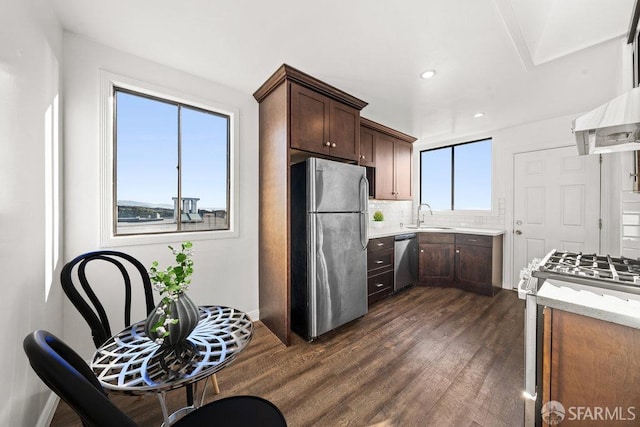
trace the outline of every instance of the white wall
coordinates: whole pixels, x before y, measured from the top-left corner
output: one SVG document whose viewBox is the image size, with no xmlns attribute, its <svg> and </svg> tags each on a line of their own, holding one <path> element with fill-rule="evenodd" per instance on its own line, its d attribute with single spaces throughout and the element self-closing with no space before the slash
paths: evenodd
<svg viewBox="0 0 640 427">
<path fill-rule="evenodd" d="M 232 306 L 256 316 L 258 308 L 258 255 L 257 250 L 258 174 L 258 105 L 251 96 L 201 78 L 98 44 L 76 35 L 64 33 L 65 133 L 65 240 L 67 261 L 79 254 L 100 248 L 100 122 L 100 69 L 184 94 L 213 101 L 240 110 L 239 173 L 239 238 L 194 241 L 195 272 L 189 293 L 196 304 L 216 304 Z M 65 339 L 86 356 L 91 355 L 94 349 L 88 328 L 73 306 L 64 300 L 64 325 Z M 167 243 L 112 248 L 130 253 L 147 266 L 157 259 L 162 267 L 174 261 L 166 245 L 188 239 L 188 234 Z M 121 313 L 121 288 L 112 289 L 106 281 L 99 284 L 100 296 L 111 311 Z M 111 325 L 114 332 L 122 328 L 122 324 Z M 136 317 L 144 318 L 144 311 L 139 308 Z"/>
<path fill-rule="evenodd" d="M 45 328 L 56 334 L 62 334 L 62 293 L 60 287 L 51 283 L 51 277 L 57 277 L 60 263 L 54 266 L 52 260 L 54 243 L 46 240 L 53 235 L 51 226 L 45 227 L 47 217 L 51 220 L 53 216 L 45 201 L 47 185 L 50 189 L 54 181 L 45 164 L 50 158 L 44 154 L 51 151 L 51 145 L 45 151 L 45 143 L 52 143 L 56 127 L 51 126 L 46 140 L 45 135 L 47 113 L 52 118 L 53 102 L 60 93 L 60 71 L 62 55 L 62 31 L 45 0 L 3 0 L 0 16 L 0 180 L 0 266 L 2 273 L 2 308 L 0 312 L 3 348 L 0 354 L 0 426 L 35 426 L 51 394 L 31 369 L 22 348 L 22 340 L 32 330 Z"/>
</svg>

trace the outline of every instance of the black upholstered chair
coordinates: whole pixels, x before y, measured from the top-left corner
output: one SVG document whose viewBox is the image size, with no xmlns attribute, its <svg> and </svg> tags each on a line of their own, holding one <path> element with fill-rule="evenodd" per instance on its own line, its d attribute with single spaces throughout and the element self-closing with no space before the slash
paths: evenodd
<svg viewBox="0 0 640 427">
<path fill-rule="evenodd" d="M 46 385 L 51 389 L 77 413 L 85 426 L 105 427 L 118 426 L 136 426 L 136 423 L 111 402 L 90 368 L 79 355 L 53 334 L 43 330 L 39 330 L 30 334 L 24 339 L 23 347 L 33 369 Z M 267 400 L 254 396 L 234 396 L 212 402 L 188 414 L 172 425 L 179 427 L 217 425 L 221 426 L 240 427 L 252 426 L 275 427 L 286 426 L 286 420 L 278 408 Z"/>
</svg>

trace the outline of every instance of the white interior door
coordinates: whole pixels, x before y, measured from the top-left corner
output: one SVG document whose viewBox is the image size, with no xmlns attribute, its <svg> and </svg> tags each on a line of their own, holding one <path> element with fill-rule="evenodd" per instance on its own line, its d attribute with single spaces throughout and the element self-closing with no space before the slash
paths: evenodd
<svg viewBox="0 0 640 427">
<path fill-rule="evenodd" d="M 514 154 L 514 235 L 513 254 L 514 280 L 517 284 L 520 270 L 536 257 L 540 258 L 553 249 L 566 251 L 599 252 L 600 231 L 599 227 L 600 211 L 600 178 L 599 155 L 578 156 L 574 146 Z"/>
</svg>

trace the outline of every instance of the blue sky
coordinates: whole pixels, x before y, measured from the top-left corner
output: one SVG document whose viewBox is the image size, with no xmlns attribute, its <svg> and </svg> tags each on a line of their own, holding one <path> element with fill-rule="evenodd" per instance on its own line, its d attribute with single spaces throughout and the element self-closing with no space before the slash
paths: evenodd
<svg viewBox="0 0 640 427">
<path fill-rule="evenodd" d="M 439 149 L 421 151 L 421 203 L 429 203 L 433 210 L 451 210 L 451 188 L 452 184 L 451 173 L 452 162 L 451 158 L 453 149 L 454 157 L 454 210 L 491 210 L 491 188 L 492 144 L 491 139 Z"/>
<path fill-rule="evenodd" d="M 178 177 L 177 173 L 178 155 L 178 106 L 123 92 L 117 92 L 117 199 L 173 206 L 172 198 L 177 196 Z M 182 145 L 182 197 L 199 197 L 198 208 L 225 208 L 227 185 L 227 117 L 182 106 L 181 113 Z"/>
</svg>

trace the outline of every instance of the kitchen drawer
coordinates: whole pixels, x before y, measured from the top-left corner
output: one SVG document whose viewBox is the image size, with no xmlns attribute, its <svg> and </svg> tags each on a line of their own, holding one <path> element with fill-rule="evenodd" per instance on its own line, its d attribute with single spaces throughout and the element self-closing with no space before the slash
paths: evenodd
<svg viewBox="0 0 640 427">
<path fill-rule="evenodd" d="M 377 251 L 367 253 L 367 270 L 369 271 L 387 268 L 393 269 L 394 263 L 394 252 L 393 248 Z"/>
<path fill-rule="evenodd" d="M 368 278 L 368 294 L 370 295 L 375 293 L 384 292 L 388 292 L 390 293 L 393 289 L 394 274 L 392 270 L 387 272 L 370 276 Z"/>
<path fill-rule="evenodd" d="M 418 239 L 419 243 L 454 243 L 455 239 L 455 234 L 451 233 L 426 233 L 418 233 Z"/>
<path fill-rule="evenodd" d="M 379 251 L 387 249 L 394 249 L 394 239 L 393 235 L 388 237 L 384 237 L 380 238 L 370 239 L 367 248 L 369 253 L 372 252 Z"/>
<path fill-rule="evenodd" d="M 493 241 L 493 237 L 491 236 L 480 235 L 462 234 L 456 234 L 455 239 L 456 244 L 475 246 L 488 247 L 492 247 Z"/>
<path fill-rule="evenodd" d="M 376 302 L 384 299 L 390 296 L 393 290 L 389 288 L 385 288 L 385 289 L 375 293 L 371 294 L 368 295 L 368 305 L 370 305 Z"/>
</svg>

